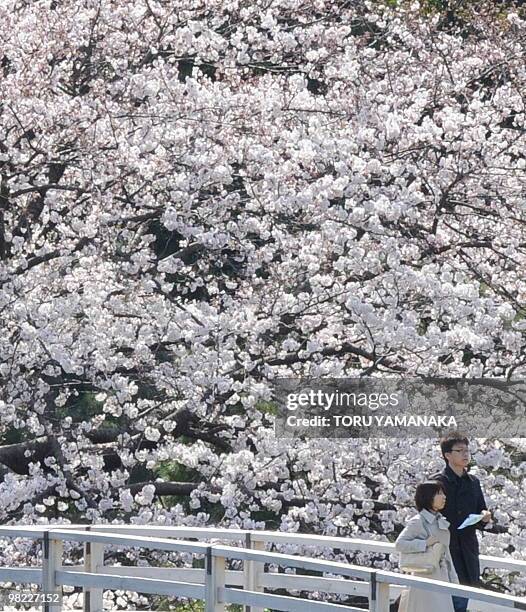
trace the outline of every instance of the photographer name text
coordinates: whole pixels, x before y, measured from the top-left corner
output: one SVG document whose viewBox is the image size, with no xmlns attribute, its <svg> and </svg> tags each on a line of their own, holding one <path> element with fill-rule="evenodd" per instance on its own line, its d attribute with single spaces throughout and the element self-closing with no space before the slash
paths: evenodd
<svg viewBox="0 0 526 612">
<path fill-rule="evenodd" d="M 311 417 L 303 417 L 294 414 L 287 416 L 286 425 L 290 427 L 351 427 L 355 428 L 366 427 L 457 427 L 457 422 L 455 416 L 415 415 L 373 415 L 369 416 L 353 415 L 334 415 L 326 416 L 318 415 Z"/>
</svg>

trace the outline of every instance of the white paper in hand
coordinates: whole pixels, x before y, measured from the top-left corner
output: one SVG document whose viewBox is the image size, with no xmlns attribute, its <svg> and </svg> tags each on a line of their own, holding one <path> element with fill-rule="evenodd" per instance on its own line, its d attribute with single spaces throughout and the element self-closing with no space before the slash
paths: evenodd
<svg viewBox="0 0 526 612">
<path fill-rule="evenodd" d="M 466 527 L 471 526 L 477 523 L 483 518 L 483 514 L 469 514 L 468 516 L 458 528 L 458 529 L 462 529 Z"/>
</svg>

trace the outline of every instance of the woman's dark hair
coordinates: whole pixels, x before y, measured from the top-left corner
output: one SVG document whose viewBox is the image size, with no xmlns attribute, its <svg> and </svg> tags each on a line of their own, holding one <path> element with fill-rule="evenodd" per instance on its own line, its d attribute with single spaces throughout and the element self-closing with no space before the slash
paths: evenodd
<svg viewBox="0 0 526 612">
<path fill-rule="evenodd" d="M 418 510 L 426 509 L 432 511 L 432 503 L 435 495 L 440 492 L 446 493 L 443 486 L 439 481 L 427 481 L 417 485 L 415 495 L 415 503 Z"/>
</svg>

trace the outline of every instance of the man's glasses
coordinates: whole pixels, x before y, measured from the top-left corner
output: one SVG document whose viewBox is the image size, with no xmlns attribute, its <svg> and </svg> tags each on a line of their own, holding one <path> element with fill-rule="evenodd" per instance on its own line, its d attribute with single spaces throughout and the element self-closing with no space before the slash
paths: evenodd
<svg viewBox="0 0 526 612">
<path fill-rule="evenodd" d="M 463 454 L 470 455 L 470 450 L 468 449 L 452 449 L 451 452 L 455 452 Z"/>
</svg>

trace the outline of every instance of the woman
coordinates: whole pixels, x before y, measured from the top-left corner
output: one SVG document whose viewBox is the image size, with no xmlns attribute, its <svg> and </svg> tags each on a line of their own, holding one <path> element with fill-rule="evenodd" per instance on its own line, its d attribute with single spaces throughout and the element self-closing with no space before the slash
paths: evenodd
<svg viewBox="0 0 526 612">
<path fill-rule="evenodd" d="M 440 510 L 444 508 L 446 501 L 446 496 L 442 483 L 435 481 L 429 481 L 419 484 L 416 489 L 415 502 L 419 514 L 411 518 L 395 542 L 396 550 L 400 552 L 425 552 L 428 547 L 439 542 L 443 545 L 443 553 L 438 567 L 433 573 L 421 575 L 426 578 L 459 583 L 449 549 L 450 536 L 449 527 L 449 522 L 440 514 Z M 412 588 L 403 592 L 400 601 L 399 612 L 454 612 L 452 596 L 425 590 Z"/>
</svg>

